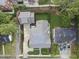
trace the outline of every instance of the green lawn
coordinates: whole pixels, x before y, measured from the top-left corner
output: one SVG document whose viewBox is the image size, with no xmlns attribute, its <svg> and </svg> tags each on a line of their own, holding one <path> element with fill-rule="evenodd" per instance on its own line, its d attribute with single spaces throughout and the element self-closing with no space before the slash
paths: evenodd
<svg viewBox="0 0 79 59">
<path fill-rule="evenodd" d="M 16 51 L 15 53 L 16 48 L 15 50 L 16 46 L 15 44 L 16 40 L 12 41 L 14 42 L 6 43 L 4 46 L 5 50 L 5 54 L 8 55 L 15 55 Z M 0 55 L 2 55 L 3 54 L 2 45 L 0 45 Z"/>
<path fill-rule="evenodd" d="M 5 54 L 8 55 L 15 55 L 16 51 L 16 40 L 13 40 L 13 42 L 5 44 Z"/>
<path fill-rule="evenodd" d="M 68 28 L 70 27 L 71 21 L 69 17 L 68 16 L 60 15 L 56 15 L 45 13 L 36 13 L 35 15 L 35 19 L 38 20 L 48 20 L 51 26 L 51 28 L 59 27 Z"/>
<path fill-rule="evenodd" d="M 79 44 L 75 44 L 77 45 L 73 44 L 71 48 L 71 59 L 79 59 Z"/>
<path fill-rule="evenodd" d="M 48 20 L 48 13 L 37 13 L 35 14 L 36 20 Z"/>
<path fill-rule="evenodd" d="M 49 55 L 50 53 L 48 48 L 42 48 L 41 51 L 42 55 Z"/>
<path fill-rule="evenodd" d="M 51 50 L 51 54 L 52 56 L 59 55 L 58 45 L 56 44 L 52 44 Z"/>
<path fill-rule="evenodd" d="M 41 5 L 48 4 L 52 1 L 50 0 L 39 0 L 39 4 Z"/>
<path fill-rule="evenodd" d="M 57 15 L 51 15 L 51 19 L 50 24 L 51 24 L 51 28 L 60 27 L 65 27 L 63 28 L 67 27 L 66 28 L 70 27 L 70 22 L 72 21 L 68 18 L 70 17 L 59 15 L 61 16 Z"/>
</svg>

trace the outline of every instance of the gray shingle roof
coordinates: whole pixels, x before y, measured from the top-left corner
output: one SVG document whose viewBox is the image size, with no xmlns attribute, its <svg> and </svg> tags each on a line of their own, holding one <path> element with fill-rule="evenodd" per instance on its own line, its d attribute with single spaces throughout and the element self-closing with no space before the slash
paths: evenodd
<svg viewBox="0 0 79 59">
<path fill-rule="evenodd" d="M 5 5 L 6 1 L 7 0 L 0 0 L 0 5 Z"/>
<path fill-rule="evenodd" d="M 61 28 L 56 28 L 54 33 L 52 34 L 55 34 L 54 40 L 57 44 L 58 43 L 71 42 L 71 41 L 76 39 L 76 34 L 74 29 Z"/>
<path fill-rule="evenodd" d="M 20 12 L 19 16 L 18 17 L 20 24 L 28 23 L 29 24 L 34 23 L 34 13 L 32 12 Z"/>
<path fill-rule="evenodd" d="M 37 27 L 32 27 L 30 31 L 30 37 L 31 35 L 29 43 L 30 47 L 35 48 L 50 48 L 51 43 L 50 40 L 50 36 L 48 32 L 50 31 L 49 28 L 49 26 L 48 21 L 43 20 L 45 21 L 43 21 L 42 19 L 41 21 L 37 21 L 36 26 Z"/>
</svg>

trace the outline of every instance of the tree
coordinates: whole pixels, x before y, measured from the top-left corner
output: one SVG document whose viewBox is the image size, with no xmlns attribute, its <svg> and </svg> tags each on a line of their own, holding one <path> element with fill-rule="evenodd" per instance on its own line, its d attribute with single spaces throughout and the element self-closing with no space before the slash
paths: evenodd
<svg viewBox="0 0 79 59">
<path fill-rule="evenodd" d="M 54 0 L 54 4 L 56 4 L 60 5 L 60 7 L 59 12 L 65 14 L 65 15 L 69 15 L 69 17 L 71 17 L 75 15 L 79 15 L 79 0 L 58 0 L 60 1 Z"/>
<path fill-rule="evenodd" d="M 12 18 L 11 20 L 12 15 L 6 13 L 0 12 L 0 34 L 11 34 L 15 32 L 16 32 L 17 26 L 16 27 L 16 23 Z"/>
</svg>

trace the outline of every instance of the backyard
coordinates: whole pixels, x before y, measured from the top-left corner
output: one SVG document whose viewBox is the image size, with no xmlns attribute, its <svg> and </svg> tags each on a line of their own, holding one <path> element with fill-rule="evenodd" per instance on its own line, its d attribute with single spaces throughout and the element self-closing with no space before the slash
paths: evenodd
<svg viewBox="0 0 79 59">
<path fill-rule="evenodd" d="M 48 20 L 49 24 L 50 22 L 51 28 L 59 27 L 68 28 L 72 27 L 71 26 L 71 21 L 69 17 L 64 15 L 57 15 L 46 13 L 36 13 L 35 15 L 35 19 L 38 20 Z"/>
</svg>

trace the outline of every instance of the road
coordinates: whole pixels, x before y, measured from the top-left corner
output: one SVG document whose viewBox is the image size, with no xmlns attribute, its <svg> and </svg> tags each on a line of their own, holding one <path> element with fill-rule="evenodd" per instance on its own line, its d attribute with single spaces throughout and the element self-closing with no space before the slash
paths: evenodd
<svg viewBox="0 0 79 59">
<path fill-rule="evenodd" d="M 61 59 L 59 58 L 27 58 L 30 59 Z"/>
<path fill-rule="evenodd" d="M 19 50 L 20 44 L 20 26 L 18 26 L 19 28 L 16 34 L 16 59 L 19 59 L 20 49 Z"/>
</svg>

